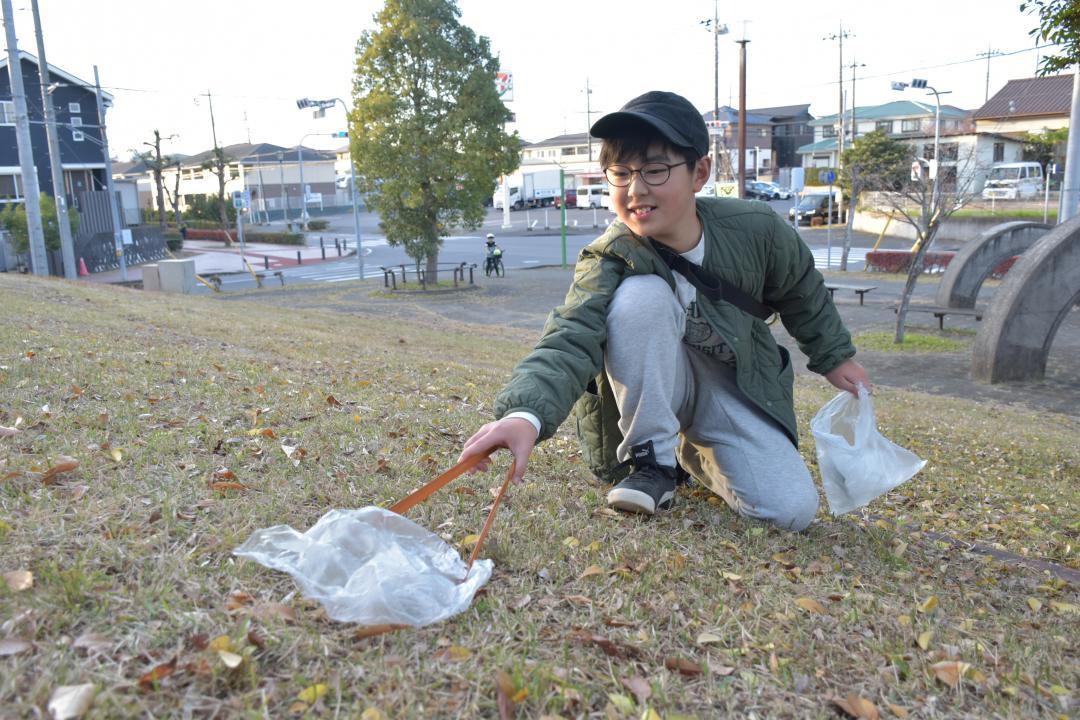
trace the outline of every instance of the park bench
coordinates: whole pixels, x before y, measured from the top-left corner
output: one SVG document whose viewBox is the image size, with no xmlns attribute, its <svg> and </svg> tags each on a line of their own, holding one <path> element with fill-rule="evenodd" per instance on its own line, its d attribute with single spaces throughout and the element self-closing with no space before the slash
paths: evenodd
<svg viewBox="0 0 1080 720">
<path fill-rule="evenodd" d="M 944 318 L 948 315 L 955 315 L 967 317 L 972 317 L 977 321 L 981 321 L 984 314 L 984 310 L 980 308 L 955 308 L 917 304 L 909 304 L 908 311 L 931 313 L 939 322 L 939 329 L 943 330 Z M 891 306 L 895 314 L 898 313 L 899 307 L 898 303 Z"/>
<path fill-rule="evenodd" d="M 825 286 L 829 293 L 831 298 L 835 298 L 835 290 L 850 290 L 859 295 L 859 304 L 863 306 L 865 294 L 876 289 L 876 286 L 839 284 L 826 283 Z"/>
</svg>

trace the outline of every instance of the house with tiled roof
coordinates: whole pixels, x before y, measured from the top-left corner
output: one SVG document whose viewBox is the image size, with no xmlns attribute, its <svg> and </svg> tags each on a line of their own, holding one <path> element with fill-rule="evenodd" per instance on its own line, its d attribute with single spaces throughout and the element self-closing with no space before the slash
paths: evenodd
<svg viewBox="0 0 1080 720">
<path fill-rule="evenodd" d="M 1044 129 L 1068 128 L 1073 88 L 1073 74 L 1052 76 L 1016 79 L 1010 81 L 973 114 L 976 131 L 1019 135 L 1026 132 L 1039 132 Z"/>
</svg>

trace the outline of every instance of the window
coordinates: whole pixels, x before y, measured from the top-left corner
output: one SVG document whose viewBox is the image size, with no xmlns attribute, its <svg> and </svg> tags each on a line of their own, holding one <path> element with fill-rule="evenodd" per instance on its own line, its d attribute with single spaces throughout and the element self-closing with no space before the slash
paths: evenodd
<svg viewBox="0 0 1080 720">
<path fill-rule="evenodd" d="M 993 146 L 993 155 L 992 162 L 1004 162 L 1004 154 L 1005 146 L 1004 142 L 995 142 Z"/>
<path fill-rule="evenodd" d="M 879 131 L 888 134 L 892 133 L 893 122 L 890 120 L 886 120 L 884 121 L 877 121 L 875 124 L 875 131 Z"/>
<path fill-rule="evenodd" d="M 942 161 L 955 161 L 958 159 L 959 149 L 958 143 L 943 143 L 940 145 L 941 157 Z"/>
<path fill-rule="evenodd" d="M 836 137 L 837 133 L 837 128 L 832 125 L 826 125 L 822 127 L 823 133 L 823 137 L 827 138 L 831 138 Z"/>
<path fill-rule="evenodd" d="M 575 154 L 575 147 L 562 147 L 561 150 L 561 155 L 571 155 Z"/>
<path fill-rule="evenodd" d="M 71 102 L 68 106 L 68 110 L 70 114 L 81 114 L 81 104 L 76 102 Z"/>
<path fill-rule="evenodd" d="M 13 101 L 0 102 L 0 125 L 15 125 L 15 110 Z"/>
<path fill-rule="evenodd" d="M 901 120 L 901 133 L 911 133 L 918 132 L 920 128 L 920 121 L 917 119 Z"/>
<path fill-rule="evenodd" d="M 82 131 L 74 130 L 72 132 L 72 140 L 75 142 L 82 142 L 84 139 L 84 134 Z"/>
<path fill-rule="evenodd" d="M 0 202 L 19 200 L 21 196 L 21 189 L 20 176 L 12 174 L 10 175 L 0 175 Z"/>
<path fill-rule="evenodd" d="M 70 125 L 73 127 L 80 127 L 83 125 L 81 117 L 70 117 Z"/>
<path fill-rule="evenodd" d="M 930 160 L 934 158 L 934 144 L 923 144 L 923 150 L 922 157 L 927 160 Z"/>
</svg>

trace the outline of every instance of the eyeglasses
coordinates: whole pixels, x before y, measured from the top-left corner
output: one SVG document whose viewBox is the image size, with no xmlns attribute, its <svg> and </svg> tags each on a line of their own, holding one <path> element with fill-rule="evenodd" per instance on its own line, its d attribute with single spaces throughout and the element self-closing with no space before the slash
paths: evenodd
<svg viewBox="0 0 1080 720">
<path fill-rule="evenodd" d="M 604 169 L 605 176 L 611 185 L 617 187 L 628 187 L 633 180 L 633 176 L 636 172 L 648 186 L 658 186 L 663 184 L 669 179 L 671 169 L 687 164 L 686 162 L 682 162 L 671 164 L 659 162 L 649 162 L 637 170 L 623 165 L 611 165 Z"/>
</svg>

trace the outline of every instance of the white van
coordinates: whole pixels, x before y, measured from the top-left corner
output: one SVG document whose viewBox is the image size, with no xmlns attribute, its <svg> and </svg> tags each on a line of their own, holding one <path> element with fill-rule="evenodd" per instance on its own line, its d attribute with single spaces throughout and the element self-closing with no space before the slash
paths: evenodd
<svg viewBox="0 0 1080 720">
<path fill-rule="evenodd" d="M 576 208 L 600 208 L 604 206 L 602 202 L 602 197 L 607 188 L 606 184 L 600 184 L 596 185 L 580 186 L 576 188 Z"/>
<path fill-rule="evenodd" d="M 1041 165 L 1036 162 L 995 163 L 991 169 L 982 192 L 982 198 L 1000 200 L 1004 199 L 1013 200 L 1039 198 L 1043 191 L 1043 184 L 1044 178 Z"/>
</svg>

